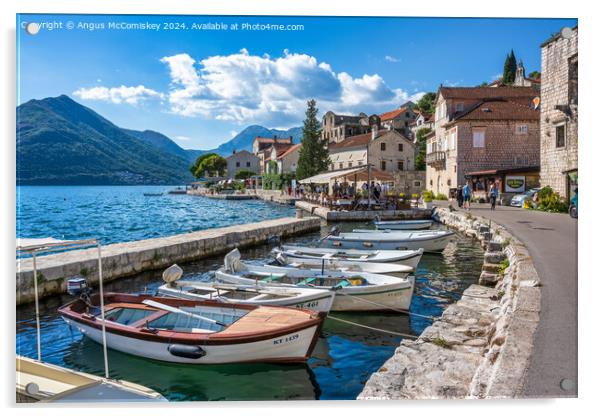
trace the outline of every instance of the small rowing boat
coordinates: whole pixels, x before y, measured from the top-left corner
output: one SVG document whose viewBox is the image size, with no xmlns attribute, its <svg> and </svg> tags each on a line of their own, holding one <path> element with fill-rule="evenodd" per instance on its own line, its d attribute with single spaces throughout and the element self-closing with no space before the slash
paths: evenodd
<svg viewBox="0 0 602 416">
<path fill-rule="evenodd" d="M 282 306 L 306 309 L 328 313 L 333 303 L 335 292 L 323 289 L 295 287 L 260 287 L 253 285 L 237 285 L 212 282 L 184 281 L 178 281 L 170 284 L 168 283 L 158 288 L 159 295 L 194 300 L 213 300 L 226 303 L 236 303 L 269 306 Z"/>
<path fill-rule="evenodd" d="M 408 310 L 410 305 L 414 286 L 414 278 L 410 276 L 404 278 L 361 272 L 348 272 L 329 270 L 301 269 L 288 267 L 269 266 L 265 265 L 261 266 L 240 261 L 240 253 L 235 249 L 225 256 L 224 267 L 215 272 L 216 280 L 237 284 L 297 287 L 315 287 L 325 289 L 335 290 L 336 294 L 331 311 L 368 311 L 397 309 Z"/>
<path fill-rule="evenodd" d="M 164 194 L 162 193 L 154 193 L 146 192 L 148 193 L 143 193 L 144 196 L 149 197 L 156 197 L 161 196 Z"/>
<path fill-rule="evenodd" d="M 324 259 L 334 259 L 346 261 L 373 263 L 395 263 L 405 265 L 416 269 L 424 251 L 423 249 L 413 250 L 379 250 L 357 249 L 345 249 L 318 247 L 311 247 L 288 245 L 284 245 L 273 250 L 276 254 L 282 253 L 289 258 L 302 258 L 319 260 Z"/>
<path fill-rule="evenodd" d="M 125 353 L 168 362 L 196 364 L 210 364 L 252 362 L 302 362 L 308 359 L 316 343 L 325 314 L 302 309 L 242 304 L 226 304 L 215 301 L 203 301 L 112 293 L 104 296 L 104 325 L 106 329 L 106 342 L 108 347 Z M 93 295 L 88 303 L 83 297 L 59 308 L 58 312 L 66 322 L 96 342 L 102 342 L 102 326 L 98 295 Z"/>
<path fill-rule="evenodd" d="M 414 271 L 414 268 L 404 265 L 392 263 L 377 263 L 363 262 L 340 260 L 335 258 L 323 259 L 289 257 L 281 252 L 277 252 L 276 257 L 276 261 L 280 266 L 307 269 L 336 270 L 350 272 L 361 272 L 377 274 L 384 274 L 401 278 L 404 278 Z"/>
<path fill-rule="evenodd" d="M 374 223 L 376 228 L 380 230 L 386 230 L 384 229 L 395 230 L 415 230 L 428 229 L 432 226 L 433 222 L 432 220 L 398 220 L 396 221 L 375 221 Z"/>
<path fill-rule="evenodd" d="M 439 252 L 443 251 L 454 235 L 452 231 L 438 230 L 432 230 L 430 231 L 420 231 L 406 232 L 402 231 L 390 232 L 371 231 L 365 232 L 341 233 L 338 235 L 331 235 L 320 241 L 321 246 L 333 248 L 352 249 L 405 250 L 409 250 L 422 248 L 427 252 Z"/>
</svg>

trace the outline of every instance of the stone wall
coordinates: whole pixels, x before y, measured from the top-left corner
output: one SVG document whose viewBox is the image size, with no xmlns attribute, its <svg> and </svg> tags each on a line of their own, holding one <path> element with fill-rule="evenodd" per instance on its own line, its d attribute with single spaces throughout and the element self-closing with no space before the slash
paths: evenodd
<svg viewBox="0 0 602 416">
<path fill-rule="evenodd" d="M 311 215 L 317 216 L 330 222 L 334 222 L 347 221 L 351 222 L 356 221 L 369 221 L 373 220 L 378 216 L 383 220 L 406 219 L 427 219 L 431 217 L 431 210 L 427 209 L 415 208 L 407 210 L 382 210 L 360 211 L 335 211 L 331 210 L 327 207 L 316 205 L 306 201 L 295 201 L 296 208 Z"/>
<path fill-rule="evenodd" d="M 498 269 L 499 277 L 494 287 L 471 285 L 459 301 L 451 305 L 415 341 L 403 340 L 393 355 L 368 381 L 358 399 L 370 400 L 379 399 L 486 398 L 518 398 L 522 396 L 526 373 L 533 347 L 533 336 L 539 321 L 540 297 L 539 280 L 532 261 L 525 246 L 502 227 L 484 219 L 436 207 L 433 218 L 471 237 L 479 239 L 485 247 L 491 241 L 502 249 L 508 261 L 507 267 Z"/>
<path fill-rule="evenodd" d="M 567 197 L 567 178 L 564 172 L 578 168 L 578 128 L 577 95 L 576 87 L 577 79 L 578 28 L 573 28 L 571 39 L 565 39 L 559 36 L 554 37 L 542 45 L 541 49 L 542 57 L 541 94 L 541 134 L 540 138 L 541 156 L 541 186 L 550 186 L 563 197 Z M 556 130 L 557 126 L 565 126 L 565 145 L 558 148 L 556 140 Z M 570 72 L 570 64 L 574 64 L 574 80 L 575 90 L 571 91 Z M 567 112 L 559 110 L 557 106 L 564 108 Z"/>
<path fill-rule="evenodd" d="M 420 195 L 426 187 L 426 171 L 407 170 L 409 171 L 401 171 L 393 173 L 394 179 L 394 189 L 396 193 L 405 193 L 406 197 L 410 198 L 412 194 L 416 194 Z"/>
<path fill-rule="evenodd" d="M 315 217 L 301 219 L 285 218 L 213 229 L 165 237 L 107 245 L 102 247 L 103 281 L 108 281 L 150 270 L 163 269 L 177 262 L 183 263 L 227 252 L 236 247 L 244 247 L 261 244 L 274 237 L 286 237 L 318 230 L 320 226 L 320 219 Z M 66 279 L 76 276 L 85 276 L 92 285 L 98 281 L 98 258 L 97 249 L 93 248 L 37 257 L 38 281 L 38 291 L 40 298 L 64 292 L 66 288 Z M 33 266 L 31 258 L 17 260 L 16 289 L 17 306 L 34 300 L 33 281 Z"/>
</svg>

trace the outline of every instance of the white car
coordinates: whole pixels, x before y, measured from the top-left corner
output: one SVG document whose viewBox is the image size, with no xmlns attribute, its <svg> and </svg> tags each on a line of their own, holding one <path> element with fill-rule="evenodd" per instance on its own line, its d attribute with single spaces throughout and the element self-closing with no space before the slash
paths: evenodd
<svg viewBox="0 0 602 416">
<path fill-rule="evenodd" d="M 541 189 L 539 188 L 532 188 L 524 193 L 513 196 L 510 203 L 510 206 L 517 207 L 523 207 L 525 202 L 525 201 L 529 201 L 533 199 L 533 195 Z"/>
</svg>

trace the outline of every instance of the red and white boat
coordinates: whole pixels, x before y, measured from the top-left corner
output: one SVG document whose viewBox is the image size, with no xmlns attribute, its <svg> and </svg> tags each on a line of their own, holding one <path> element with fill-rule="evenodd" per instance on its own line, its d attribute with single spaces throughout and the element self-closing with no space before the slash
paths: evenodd
<svg viewBox="0 0 602 416">
<path fill-rule="evenodd" d="M 200 301 L 154 297 L 146 295 L 134 295 L 110 293 L 104 296 L 104 322 L 100 312 L 98 295 L 92 296 L 89 303 L 81 298 L 60 308 L 59 312 L 65 321 L 96 342 L 102 343 L 102 323 L 106 329 L 106 345 L 110 348 L 130 354 L 168 362 L 196 364 L 208 364 L 254 362 L 303 362 L 309 358 L 316 343 L 325 314 L 303 309 L 242 304 L 229 304 L 213 301 Z"/>
</svg>

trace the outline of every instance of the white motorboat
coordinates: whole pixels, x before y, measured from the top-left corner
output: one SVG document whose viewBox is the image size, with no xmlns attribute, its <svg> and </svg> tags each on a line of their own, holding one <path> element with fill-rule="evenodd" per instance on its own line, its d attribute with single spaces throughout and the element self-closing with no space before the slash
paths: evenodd
<svg viewBox="0 0 602 416">
<path fill-rule="evenodd" d="M 158 289 L 158 295 L 193 300 L 213 300 L 226 303 L 236 303 L 269 306 L 284 306 L 311 310 L 329 313 L 336 293 L 332 290 L 312 288 L 294 287 L 268 287 L 264 286 L 224 284 L 213 282 L 183 281 L 177 281 L 173 283 L 167 283 Z"/>
<path fill-rule="evenodd" d="M 282 267 L 292 267 L 304 269 L 337 270 L 351 272 L 360 272 L 389 275 L 401 278 L 404 278 L 414 271 L 413 267 L 394 263 L 373 263 L 367 262 L 347 261 L 334 258 L 324 259 L 288 257 L 280 251 L 276 255 L 276 260 Z"/>
<path fill-rule="evenodd" d="M 331 311 L 368 311 L 397 309 L 402 310 L 409 310 L 414 287 L 414 278 L 410 276 L 405 278 L 361 272 L 326 271 L 273 266 L 260 266 L 241 262 L 239 250 L 235 249 L 225 257 L 225 266 L 216 272 L 216 280 L 237 284 L 297 287 L 313 287 L 336 290 L 336 294 Z"/>
<path fill-rule="evenodd" d="M 379 250 L 357 249 L 345 249 L 318 247 L 311 247 L 288 245 L 284 245 L 273 250 L 276 254 L 281 252 L 289 258 L 301 258 L 321 260 L 322 259 L 333 259 L 356 262 L 377 263 L 395 263 L 405 265 L 416 269 L 424 251 L 423 249 L 413 250 Z"/>
<path fill-rule="evenodd" d="M 398 220 L 394 221 L 375 221 L 374 223 L 377 229 L 382 230 L 386 229 L 393 230 L 415 230 L 428 229 L 432 226 L 433 222 L 432 220 Z"/>
<path fill-rule="evenodd" d="M 439 230 L 432 230 L 430 231 L 420 231 L 406 232 L 402 231 L 392 232 L 381 232 L 377 231 L 367 232 L 341 233 L 338 235 L 330 235 L 320 241 L 321 246 L 326 247 L 346 249 L 360 249 L 395 250 L 409 250 L 422 248 L 427 252 L 442 252 L 455 234 L 451 231 Z"/>
</svg>

